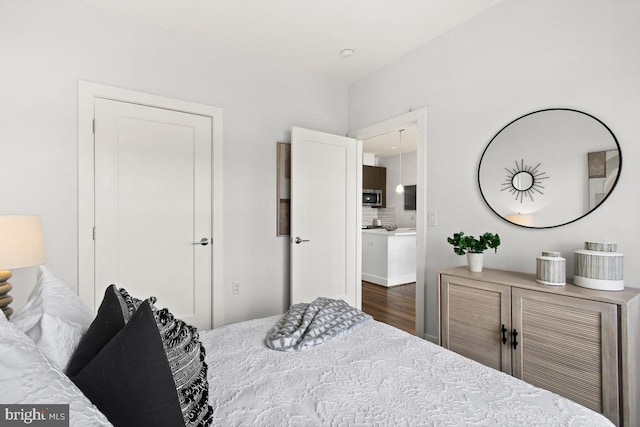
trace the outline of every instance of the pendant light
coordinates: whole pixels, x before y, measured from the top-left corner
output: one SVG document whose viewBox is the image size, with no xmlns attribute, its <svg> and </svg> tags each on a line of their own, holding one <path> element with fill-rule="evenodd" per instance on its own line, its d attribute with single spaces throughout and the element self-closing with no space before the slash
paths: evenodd
<svg viewBox="0 0 640 427">
<path fill-rule="evenodd" d="M 402 183 L 402 132 L 405 130 L 400 128 L 399 133 L 399 151 L 400 149 L 399 158 L 399 182 L 395 190 L 398 193 L 403 193 L 404 191 L 404 187 Z"/>
</svg>

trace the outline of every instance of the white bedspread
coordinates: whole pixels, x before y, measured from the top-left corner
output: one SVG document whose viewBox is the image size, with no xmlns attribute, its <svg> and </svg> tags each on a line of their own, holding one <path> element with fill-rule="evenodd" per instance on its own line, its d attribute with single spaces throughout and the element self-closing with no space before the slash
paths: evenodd
<svg viewBox="0 0 640 427">
<path fill-rule="evenodd" d="M 268 349 L 263 342 L 266 334 L 280 316 L 232 324 L 199 334 L 207 352 L 206 361 L 209 367 L 210 402 L 214 409 L 214 425 L 313 426 L 355 426 L 414 426 L 419 425 L 454 426 L 610 426 L 609 421 L 601 415 L 550 392 L 540 389 L 389 326 L 375 321 L 365 323 L 347 335 L 330 342 L 298 352 L 281 352 Z"/>
</svg>

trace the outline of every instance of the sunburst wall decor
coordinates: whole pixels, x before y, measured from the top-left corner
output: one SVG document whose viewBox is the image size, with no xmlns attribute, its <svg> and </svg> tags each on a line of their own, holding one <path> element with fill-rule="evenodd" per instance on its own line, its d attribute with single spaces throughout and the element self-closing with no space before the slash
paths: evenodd
<svg viewBox="0 0 640 427">
<path fill-rule="evenodd" d="M 507 175 L 505 181 L 502 185 L 501 191 L 507 190 L 514 196 L 516 200 L 520 200 L 521 204 L 526 196 L 532 201 L 534 200 L 533 196 L 535 192 L 542 194 L 545 187 L 541 185 L 541 181 L 549 178 L 546 173 L 539 170 L 541 163 L 539 163 L 534 167 L 525 164 L 522 158 L 520 164 L 515 160 L 516 167 L 512 169 L 506 167 Z"/>
</svg>

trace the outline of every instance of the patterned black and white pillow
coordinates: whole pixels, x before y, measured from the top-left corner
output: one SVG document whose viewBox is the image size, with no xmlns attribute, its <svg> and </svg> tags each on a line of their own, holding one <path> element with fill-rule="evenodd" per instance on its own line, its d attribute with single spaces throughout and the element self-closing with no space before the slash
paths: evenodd
<svg viewBox="0 0 640 427">
<path fill-rule="evenodd" d="M 197 329 L 174 317 L 167 309 L 163 308 L 159 310 L 154 309 L 154 315 L 176 388 L 184 420 L 186 426 L 199 426 L 211 424 L 212 409 L 208 404 L 208 393 L 207 366 L 205 362 L 205 350 L 199 339 Z"/>
<path fill-rule="evenodd" d="M 67 368 L 67 374 L 101 411 L 117 426 L 155 425 L 168 426 L 199 426 L 211 424 L 212 408 L 208 404 L 207 366 L 204 361 L 205 354 L 195 328 L 176 318 L 167 309 L 158 309 L 154 307 L 155 297 L 142 301 L 129 295 L 126 291 L 112 285 L 107 289 L 97 316 L 79 345 Z"/>
</svg>

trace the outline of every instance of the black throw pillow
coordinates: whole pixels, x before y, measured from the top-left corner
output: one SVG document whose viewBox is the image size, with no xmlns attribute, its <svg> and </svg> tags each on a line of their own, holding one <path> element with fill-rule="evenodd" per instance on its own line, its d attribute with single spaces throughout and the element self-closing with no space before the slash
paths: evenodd
<svg viewBox="0 0 640 427">
<path fill-rule="evenodd" d="M 208 404 L 207 366 L 204 362 L 204 349 L 199 341 L 196 329 L 173 317 L 166 309 L 157 310 L 150 300 L 141 301 L 131 297 L 123 290 L 112 285 L 107 290 L 98 314 L 72 357 L 67 371 L 70 378 L 116 427 L 127 426 L 197 426 L 210 425 L 212 420 L 212 408 Z"/>
<path fill-rule="evenodd" d="M 96 317 L 80 341 L 78 346 L 70 359 L 65 373 L 70 377 L 77 375 L 100 351 L 125 325 L 142 301 L 132 299 L 124 289 L 118 290 L 115 285 L 110 285 L 106 290 L 101 304 L 98 310 Z"/>
</svg>

